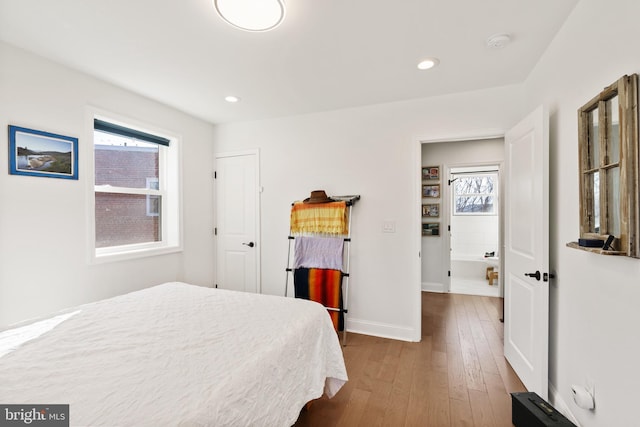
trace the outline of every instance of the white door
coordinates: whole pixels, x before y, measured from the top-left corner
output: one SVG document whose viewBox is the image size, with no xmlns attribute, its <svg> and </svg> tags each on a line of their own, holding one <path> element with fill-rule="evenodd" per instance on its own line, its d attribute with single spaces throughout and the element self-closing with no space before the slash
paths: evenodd
<svg viewBox="0 0 640 427">
<path fill-rule="evenodd" d="M 507 359 L 528 390 L 535 392 L 546 400 L 548 392 L 548 350 L 549 300 L 548 275 L 549 269 L 548 234 L 548 115 L 546 109 L 539 107 L 505 135 L 505 147 L 507 176 L 505 182 L 506 187 L 505 224 L 505 305 L 504 352 Z"/>
<path fill-rule="evenodd" d="M 258 151 L 216 154 L 216 205 L 217 261 L 216 265 L 217 277 L 217 287 L 225 289 L 250 292 L 260 292 L 259 279 L 260 274 L 259 263 L 260 255 L 259 234 L 259 210 Z"/>
</svg>

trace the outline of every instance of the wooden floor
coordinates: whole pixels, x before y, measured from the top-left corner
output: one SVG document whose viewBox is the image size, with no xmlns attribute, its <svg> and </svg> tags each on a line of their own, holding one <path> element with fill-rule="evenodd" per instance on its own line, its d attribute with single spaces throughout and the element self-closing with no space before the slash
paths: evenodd
<svg viewBox="0 0 640 427">
<path fill-rule="evenodd" d="M 443 427 L 454 426 L 511 427 L 511 403 L 510 392 L 526 390 L 503 356 L 503 324 L 499 322 L 501 302 L 499 298 L 449 294 L 422 293 L 422 341 L 417 344 L 348 333 L 347 346 L 343 348 L 349 381 L 333 399 L 322 398 L 313 402 L 308 410 L 303 410 L 295 426 L 414 426 Z"/>
</svg>

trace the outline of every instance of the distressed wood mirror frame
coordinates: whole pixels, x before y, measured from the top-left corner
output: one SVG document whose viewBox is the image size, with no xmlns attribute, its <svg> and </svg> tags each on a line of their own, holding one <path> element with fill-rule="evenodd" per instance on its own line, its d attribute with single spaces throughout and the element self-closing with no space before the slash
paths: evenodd
<svg viewBox="0 0 640 427">
<path fill-rule="evenodd" d="M 580 225 L 580 237 L 584 239 L 597 239 L 606 240 L 609 235 L 615 236 L 613 250 L 580 248 L 604 254 L 623 255 L 640 258 L 639 239 L 639 180 L 638 165 L 639 161 L 638 138 L 638 75 L 634 74 L 630 76 L 624 76 L 605 89 L 578 110 L 579 143 Z"/>
</svg>

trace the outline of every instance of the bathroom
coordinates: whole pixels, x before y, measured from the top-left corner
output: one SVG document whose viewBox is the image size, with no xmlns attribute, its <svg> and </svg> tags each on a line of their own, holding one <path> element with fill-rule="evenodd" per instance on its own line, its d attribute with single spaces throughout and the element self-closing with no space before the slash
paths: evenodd
<svg viewBox="0 0 640 427">
<path fill-rule="evenodd" d="M 450 228 L 449 232 L 451 261 L 450 292 L 477 295 L 500 297 L 499 274 L 500 267 L 499 234 L 499 170 L 497 165 L 450 168 L 449 179 L 451 183 L 449 189 L 452 202 L 450 213 Z"/>
<path fill-rule="evenodd" d="M 439 183 L 440 191 L 436 199 L 430 194 L 423 198 L 422 277 L 422 290 L 430 292 L 446 292 L 499 297 L 503 295 L 502 289 L 501 264 L 502 229 L 500 196 L 502 192 L 501 172 L 504 158 L 504 139 L 500 137 L 490 138 L 422 143 L 422 165 L 438 167 L 440 171 Z M 437 205 L 437 218 L 424 218 L 424 207 Z M 438 234 L 424 233 L 425 223 L 435 223 L 439 229 Z M 434 184 L 433 180 L 423 181 L 423 185 Z"/>
</svg>

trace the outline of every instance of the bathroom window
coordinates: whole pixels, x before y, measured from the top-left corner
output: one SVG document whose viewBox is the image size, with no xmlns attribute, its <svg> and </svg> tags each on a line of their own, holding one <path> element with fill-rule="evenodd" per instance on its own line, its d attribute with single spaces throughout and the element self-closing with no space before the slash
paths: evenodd
<svg viewBox="0 0 640 427">
<path fill-rule="evenodd" d="M 624 76 L 608 87 L 578 110 L 580 185 L 580 237 L 586 239 L 595 239 L 606 240 L 609 235 L 615 236 L 613 249 L 623 255 L 640 257 L 638 246 L 638 122 L 637 99 L 637 74 Z"/>
<path fill-rule="evenodd" d="M 453 199 L 453 215 L 497 215 L 497 191 L 498 177 L 496 173 L 465 173 L 463 174 L 452 174 Z"/>
</svg>

